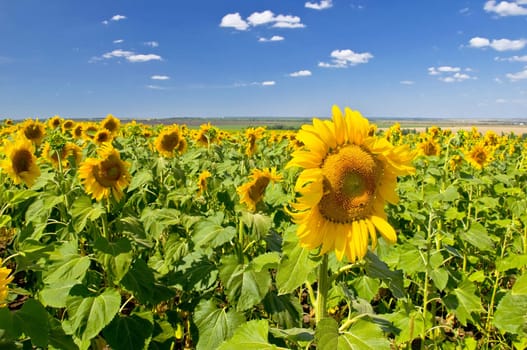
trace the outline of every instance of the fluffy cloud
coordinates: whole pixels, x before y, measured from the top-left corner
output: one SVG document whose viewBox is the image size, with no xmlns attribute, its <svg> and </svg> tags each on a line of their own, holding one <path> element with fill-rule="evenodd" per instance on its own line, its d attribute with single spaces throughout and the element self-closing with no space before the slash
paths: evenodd
<svg viewBox="0 0 527 350">
<path fill-rule="evenodd" d="M 270 38 L 265 38 L 262 37 L 257 41 L 262 42 L 268 42 L 279 41 L 283 41 L 285 38 L 281 36 L 275 35 Z"/>
<path fill-rule="evenodd" d="M 465 72 L 470 72 L 473 70 L 470 68 L 465 68 L 464 71 L 465 73 L 461 72 L 461 67 L 443 66 L 437 67 L 428 67 L 428 74 L 433 76 L 437 76 L 439 80 L 447 83 L 460 82 L 471 79 L 476 79 Z"/>
<path fill-rule="evenodd" d="M 110 19 L 113 21 L 118 21 L 126 19 L 127 17 L 123 15 L 121 15 L 117 14 L 119 15 L 115 15 Z"/>
<path fill-rule="evenodd" d="M 151 79 L 154 80 L 169 80 L 170 78 L 169 76 L 163 75 L 155 75 L 151 76 Z"/>
<path fill-rule="evenodd" d="M 249 26 L 247 22 L 242 19 L 239 13 L 231 13 L 233 14 L 228 14 L 223 17 L 220 24 L 220 27 L 229 27 L 234 28 L 238 30 L 246 30 Z"/>
<path fill-rule="evenodd" d="M 511 81 L 515 81 L 527 79 L 527 66 L 521 71 L 516 73 L 512 73 L 506 74 L 507 78 L 511 80 Z"/>
<path fill-rule="evenodd" d="M 502 17 L 506 16 L 510 16 L 527 15 L 527 8 L 521 5 L 527 4 L 527 1 L 522 0 L 510 1 L 501 1 L 498 3 L 493 0 L 485 2 L 484 9 L 487 12 L 492 12 L 497 14 Z"/>
<path fill-rule="evenodd" d="M 161 56 L 153 54 L 138 54 L 132 51 L 128 51 L 119 49 L 109 52 L 105 53 L 100 57 L 95 57 L 90 60 L 90 62 L 94 62 L 99 61 L 103 59 L 120 58 L 124 58 L 128 61 L 133 63 L 140 62 L 145 62 L 155 60 L 162 60 Z"/>
<path fill-rule="evenodd" d="M 301 19 L 297 16 L 285 15 L 280 14 L 276 16 L 271 10 L 267 10 L 260 12 L 255 12 L 246 18 L 246 20 L 242 19 L 239 13 L 233 13 L 225 15 L 221 20 L 220 27 L 229 27 L 244 31 L 248 29 L 249 26 L 272 25 L 272 27 L 287 28 L 302 28 L 306 26 L 301 23 Z"/>
<path fill-rule="evenodd" d="M 349 49 L 343 50 L 335 50 L 331 52 L 332 62 L 329 63 L 325 62 L 319 62 L 318 66 L 325 68 L 345 68 L 349 66 L 353 66 L 359 64 L 367 63 L 373 56 L 370 52 L 361 53 L 357 53 Z"/>
<path fill-rule="evenodd" d="M 475 37 L 469 40 L 469 46 L 475 48 L 484 48 L 489 47 L 497 51 L 522 50 L 527 44 L 527 40 L 525 39 L 512 40 L 508 39 L 496 39 L 490 40 L 486 38 L 480 37 Z"/>
<path fill-rule="evenodd" d="M 310 76 L 312 75 L 311 71 L 307 70 L 299 70 L 301 71 L 294 72 L 289 74 L 290 77 L 301 77 Z"/>
<path fill-rule="evenodd" d="M 323 0 L 319 3 L 306 2 L 304 7 L 317 10 L 322 10 L 330 8 L 333 6 L 332 1 L 333 0 Z"/>
<path fill-rule="evenodd" d="M 265 86 L 273 86 L 277 83 L 274 81 L 264 81 L 260 83 L 262 84 L 260 85 Z"/>
</svg>

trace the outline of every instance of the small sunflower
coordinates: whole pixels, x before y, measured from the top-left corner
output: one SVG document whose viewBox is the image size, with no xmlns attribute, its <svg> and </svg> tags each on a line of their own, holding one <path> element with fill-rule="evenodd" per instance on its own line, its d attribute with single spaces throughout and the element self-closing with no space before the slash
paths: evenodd
<svg viewBox="0 0 527 350">
<path fill-rule="evenodd" d="M 420 155 L 421 154 L 427 156 L 439 156 L 441 150 L 440 145 L 436 142 L 434 138 L 430 137 L 426 139 L 418 145 Z"/>
<path fill-rule="evenodd" d="M 83 137 L 84 133 L 84 125 L 81 123 L 79 123 L 75 125 L 73 129 L 72 136 L 77 139 L 81 139 Z"/>
<path fill-rule="evenodd" d="M 8 157 L 0 162 L 0 166 L 13 180 L 15 184 L 24 183 L 26 186 L 31 187 L 40 175 L 40 169 L 37 163 L 37 159 L 34 154 L 35 148 L 31 141 L 19 135 L 14 142 L 5 142 L 3 149 L 3 153 Z"/>
<path fill-rule="evenodd" d="M 74 123 L 76 122 L 71 119 L 68 119 L 63 122 L 61 128 L 62 126 L 62 132 L 64 133 L 68 133 L 72 131 L 76 124 Z"/>
<path fill-rule="evenodd" d="M 73 159 L 75 164 L 79 164 L 82 159 L 82 151 L 80 147 L 74 143 L 68 142 L 63 145 L 59 147 L 53 146 L 47 141 L 42 148 L 42 157 L 51 163 L 55 168 L 59 168 L 59 159 L 62 168 L 67 168 L 71 167 L 70 160 Z"/>
<path fill-rule="evenodd" d="M 2 259 L 0 259 L 0 307 L 4 307 L 6 306 L 5 302 L 7 298 L 9 289 L 8 284 L 13 280 L 13 276 L 9 276 L 12 271 L 12 270 L 5 267 L 2 267 Z"/>
<path fill-rule="evenodd" d="M 95 123 L 89 122 L 85 124 L 82 129 L 82 137 L 86 140 L 93 140 L 96 134 L 99 130 L 98 126 Z"/>
<path fill-rule="evenodd" d="M 270 182 L 277 182 L 282 179 L 281 175 L 277 174 L 275 168 L 271 169 L 265 169 L 261 170 L 257 169 L 253 169 L 251 176 L 251 181 L 248 182 L 237 188 L 237 191 L 241 198 L 239 203 L 245 203 L 249 209 L 249 210 L 254 211 L 256 210 L 256 206 L 263 198 L 265 191 L 267 187 Z"/>
<path fill-rule="evenodd" d="M 207 179 L 211 177 L 212 175 L 208 170 L 204 170 L 199 176 L 198 183 L 198 189 L 199 187 L 198 194 L 202 195 L 201 194 L 206 191 L 207 187 Z"/>
<path fill-rule="evenodd" d="M 128 171 L 129 163 L 122 160 L 118 151 L 108 144 L 105 144 L 99 148 L 99 158 L 89 158 L 82 162 L 78 170 L 80 179 L 85 189 L 86 193 L 90 194 L 95 200 L 99 201 L 105 198 L 109 198 L 111 194 L 116 200 L 120 200 L 123 195 L 123 188 L 129 185 L 131 179 Z"/>
<path fill-rule="evenodd" d="M 323 121 L 315 118 L 312 125 L 304 125 L 298 133 L 297 138 L 304 143 L 306 149 L 295 151 L 287 167 L 295 166 L 304 168 L 297 179 L 295 191 L 300 194 L 295 203 L 291 203 L 293 221 L 298 224 L 297 235 L 302 246 L 309 249 L 321 247 L 320 255 L 335 249 L 336 256 L 340 261 L 345 255 L 350 263 L 366 255 L 369 239 L 375 248 L 378 233 L 389 242 L 393 243 L 397 240 L 394 228 L 388 223 L 384 209 L 385 202 L 395 203 L 399 200 L 395 189 L 398 175 L 414 174 L 415 169 L 411 164 L 415 154 L 406 145 L 394 146 L 385 139 L 369 136 L 370 124 L 359 112 L 346 108 L 344 117 L 338 106 L 332 108 L 332 121 Z"/>
<path fill-rule="evenodd" d="M 61 117 L 60 119 L 60 116 L 56 115 L 47 120 L 47 124 L 50 129 L 55 129 L 61 127 L 62 121 L 63 121 Z"/>
<path fill-rule="evenodd" d="M 42 141 L 45 135 L 45 125 L 37 120 L 28 119 L 21 125 L 24 136 L 38 146 Z"/>
<path fill-rule="evenodd" d="M 106 118 L 101 122 L 101 127 L 107 130 L 115 137 L 119 132 L 120 127 L 121 123 L 119 119 L 115 117 L 111 114 L 108 114 Z"/>
<path fill-rule="evenodd" d="M 466 158 L 473 167 L 481 171 L 487 164 L 493 160 L 493 153 L 491 148 L 486 146 L 481 142 L 471 147 L 473 148 L 464 153 Z"/>
<path fill-rule="evenodd" d="M 105 143 L 111 142 L 113 137 L 111 132 L 107 129 L 103 128 L 100 128 L 95 134 L 92 141 L 98 145 L 101 145 Z"/>
<path fill-rule="evenodd" d="M 256 153 L 257 149 L 257 143 L 256 143 L 258 139 L 262 138 L 263 135 L 265 130 L 262 126 L 257 128 L 248 128 L 245 132 L 245 136 L 247 140 L 247 142 L 245 154 L 250 157 L 254 155 Z"/>
<path fill-rule="evenodd" d="M 163 156 L 168 158 L 174 156 L 174 150 L 178 150 L 179 143 L 182 138 L 179 129 L 177 125 L 173 125 L 173 126 L 166 128 L 159 133 L 154 142 L 155 147 L 158 152 Z"/>
</svg>

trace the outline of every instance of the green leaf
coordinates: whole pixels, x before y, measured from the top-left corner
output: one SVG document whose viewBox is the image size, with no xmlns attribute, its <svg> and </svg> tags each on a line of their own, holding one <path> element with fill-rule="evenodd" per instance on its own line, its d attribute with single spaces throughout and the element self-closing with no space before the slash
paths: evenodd
<svg viewBox="0 0 527 350">
<path fill-rule="evenodd" d="M 403 284 L 403 274 L 401 270 L 394 271 L 390 270 L 386 263 L 382 262 L 376 255 L 368 251 L 365 257 L 365 266 L 366 274 L 370 277 L 374 278 L 378 278 L 388 285 L 388 287 L 395 297 L 400 298 L 405 298 L 405 292 Z"/>
<path fill-rule="evenodd" d="M 211 300 L 202 300 L 197 306 L 194 315 L 194 320 L 199 332 L 199 339 L 195 350 L 202 350 L 217 349 L 219 345 L 233 334 L 235 329 L 246 321 L 243 314 L 235 311 L 226 311 L 226 309 L 218 309 Z"/>
<path fill-rule="evenodd" d="M 495 326 L 503 332 L 507 332 L 519 335 L 523 337 L 527 336 L 527 295 L 523 294 L 519 295 L 515 295 L 509 292 L 501 299 L 496 309 L 493 322 Z"/>
<path fill-rule="evenodd" d="M 430 271 L 430 277 L 431 277 L 433 281 L 435 286 L 441 291 L 445 289 L 447 285 L 449 277 L 449 275 L 448 271 L 443 268 L 437 268 Z"/>
<path fill-rule="evenodd" d="M 121 254 L 127 253 L 131 251 L 132 247 L 129 239 L 125 237 L 121 237 L 114 242 L 110 242 L 104 237 L 99 237 L 94 244 L 94 249 L 102 253 L 111 255 L 115 257 Z"/>
<path fill-rule="evenodd" d="M 18 319 L 24 333 L 31 338 L 31 342 L 35 346 L 46 348 L 49 343 L 49 333 L 50 329 L 49 326 L 48 313 L 41 303 L 33 299 L 28 299 L 24 304 L 20 310 L 15 313 L 15 318 Z"/>
<path fill-rule="evenodd" d="M 90 197 L 84 195 L 75 199 L 73 203 L 71 208 L 72 222 L 74 230 L 78 233 L 82 231 L 85 227 L 88 221 L 94 221 L 98 219 L 105 211 L 101 203 L 99 202 L 93 203 Z"/>
<path fill-rule="evenodd" d="M 0 308 L 0 343 L 5 342 L 17 340 L 22 334 L 22 328 L 20 323 L 18 319 L 14 317 L 15 313 L 11 312 L 8 308 L 4 307 L 5 308 Z"/>
<path fill-rule="evenodd" d="M 286 329 L 274 328 L 270 328 L 270 332 L 274 337 L 286 339 L 297 343 L 302 342 L 310 342 L 314 340 L 314 331 L 309 328 L 294 328 Z"/>
<path fill-rule="evenodd" d="M 467 326 L 467 321 L 475 322 L 472 313 L 476 313 L 483 312 L 484 310 L 481 304 L 481 300 L 476 294 L 476 286 L 468 280 L 464 280 L 450 294 L 443 299 L 445 306 L 454 313 L 463 326 Z"/>
<path fill-rule="evenodd" d="M 351 283 L 353 288 L 357 293 L 358 296 L 370 302 L 377 294 L 379 290 L 380 286 L 380 282 L 376 279 L 370 277 L 365 275 L 354 278 Z"/>
<path fill-rule="evenodd" d="M 261 254 L 252 259 L 251 261 L 251 265 L 253 269 L 257 272 L 261 272 L 260 271 L 265 268 L 269 269 L 272 268 L 276 268 L 276 265 L 279 263 L 280 259 L 280 255 L 276 252 L 271 252 L 267 253 Z"/>
<path fill-rule="evenodd" d="M 426 322 L 423 317 L 423 314 L 414 308 L 410 303 L 410 305 L 404 304 L 399 311 L 386 315 L 386 317 L 398 330 L 395 339 L 397 344 L 401 344 L 410 342 L 415 339 L 421 337 L 432 324 L 431 320 L 433 316 L 429 313 Z"/>
<path fill-rule="evenodd" d="M 527 295 L 527 274 L 524 274 L 516 280 L 512 288 L 512 294 L 515 295 Z"/>
<path fill-rule="evenodd" d="M 315 336 L 317 343 L 317 349 L 322 350 L 365 350 L 390 349 L 390 343 L 383 334 L 382 330 L 374 323 L 363 320 L 358 320 L 346 331 L 341 334 L 339 332 L 337 322 L 332 318 L 323 318 L 317 325 Z"/>
<path fill-rule="evenodd" d="M 153 272 L 142 259 L 137 259 L 130 268 L 126 274 L 121 280 L 121 283 L 124 288 L 134 294 L 141 304 L 153 303 L 153 299 L 155 283 L 155 278 Z"/>
<path fill-rule="evenodd" d="M 49 272 L 43 274 L 43 281 L 47 284 L 61 283 L 65 281 L 71 281 L 80 282 L 84 277 L 90 265 L 90 258 L 86 256 L 78 256 L 65 261 L 60 261 L 59 263 L 55 264 L 50 267 Z"/>
<path fill-rule="evenodd" d="M 262 302 L 265 310 L 270 316 L 271 319 L 283 328 L 287 328 L 300 327 L 302 318 L 302 309 L 297 297 L 291 294 L 279 295 L 274 291 L 270 291 L 265 297 Z"/>
<path fill-rule="evenodd" d="M 78 350 L 78 346 L 74 342 L 71 336 L 66 334 L 62 326 L 61 322 L 51 315 L 48 314 L 48 319 L 50 328 L 49 339 L 49 344 L 56 349 L 67 350 Z"/>
<path fill-rule="evenodd" d="M 242 215 L 242 219 L 246 226 L 251 229 L 251 234 L 256 236 L 257 239 L 260 239 L 267 235 L 272 225 L 272 221 L 269 216 L 257 213 L 243 212 Z"/>
<path fill-rule="evenodd" d="M 496 263 L 496 270 L 500 272 L 504 272 L 508 270 L 521 268 L 527 265 L 527 255 L 523 255 L 513 254 L 501 259 L 499 257 Z"/>
<path fill-rule="evenodd" d="M 143 187 L 148 183 L 153 181 L 152 171 L 149 169 L 142 169 L 133 174 L 132 179 L 127 189 L 128 194 L 129 193 L 138 188 Z"/>
<path fill-rule="evenodd" d="M 222 212 L 217 212 L 216 215 L 199 222 L 195 226 L 195 231 L 192 237 L 192 240 L 196 246 L 201 249 L 208 248 L 212 248 L 213 249 L 233 239 L 236 234 L 236 228 L 232 226 L 222 227 L 224 215 Z"/>
<path fill-rule="evenodd" d="M 297 288 L 301 286 L 306 281 L 314 279 L 315 272 L 318 263 L 310 258 L 310 254 L 309 250 L 302 248 L 299 243 L 295 230 L 291 230 L 285 231 L 282 250 L 283 252 L 282 258 L 277 270 L 276 281 L 279 290 L 279 294 L 285 294 L 293 292 Z M 293 226 L 291 227 L 294 229 L 297 227 Z"/>
<path fill-rule="evenodd" d="M 134 314 L 130 316 L 123 316 L 115 317 L 111 323 L 104 329 L 103 334 L 106 340 L 113 350 L 141 350 L 145 348 L 145 344 L 147 340 L 152 334 L 153 328 L 153 324 L 148 320 Z"/>
<path fill-rule="evenodd" d="M 173 225 L 179 224 L 181 220 L 179 211 L 171 208 L 154 209 L 147 207 L 142 211 L 140 219 L 144 226 L 145 230 L 152 239 L 157 240 L 158 238 L 168 226 Z"/>
<path fill-rule="evenodd" d="M 241 349 L 248 350 L 256 350 L 281 349 L 275 345 L 273 345 L 268 342 L 268 324 L 266 320 L 252 320 L 237 328 L 232 337 L 221 345 L 217 350 L 237 350 Z"/>
<path fill-rule="evenodd" d="M 72 296 L 68 298 L 66 307 L 69 317 L 68 321 L 64 321 L 67 334 L 72 334 L 82 341 L 89 341 L 98 335 L 104 327 L 110 323 L 119 310 L 121 301 L 121 297 L 118 291 L 115 289 L 108 288 L 101 294 L 95 297 Z"/>
<path fill-rule="evenodd" d="M 473 222 L 470 227 L 468 231 L 460 231 L 460 237 L 470 243 L 470 244 L 483 251 L 491 251 L 495 248 L 493 242 L 489 236 L 487 230 L 484 226 L 477 222 Z"/>
</svg>

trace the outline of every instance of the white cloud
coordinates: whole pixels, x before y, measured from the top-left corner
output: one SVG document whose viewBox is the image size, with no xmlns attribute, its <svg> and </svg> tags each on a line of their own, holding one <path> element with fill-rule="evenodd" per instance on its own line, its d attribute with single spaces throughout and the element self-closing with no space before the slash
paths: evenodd
<svg viewBox="0 0 527 350">
<path fill-rule="evenodd" d="M 307 70 L 299 70 L 301 71 L 294 72 L 289 74 L 290 77 L 301 77 L 310 76 L 312 75 L 311 71 Z"/>
<path fill-rule="evenodd" d="M 319 3 L 306 2 L 304 7 L 317 10 L 322 10 L 330 8 L 333 6 L 332 1 L 333 0 L 323 0 Z"/>
<path fill-rule="evenodd" d="M 302 28 L 306 26 L 301 23 L 301 19 L 297 16 L 285 15 L 280 14 L 276 16 L 271 10 L 264 10 L 266 11 L 252 13 L 246 20 L 242 19 L 239 13 L 228 14 L 223 17 L 220 24 L 221 27 L 232 27 L 238 30 L 247 30 L 251 26 L 258 26 L 272 23 L 272 27 L 287 28 Z"/>
<path fill-rule="evenodd" d="M 476 79 L 476 78 L 465 73 L 461 73 L 461 67 L 445 66 L 441 66 L 437 67 L 428 67 L 428 74 L 434 76 L 438 76 L 438 80 L 442 81 L 447 83 L 460 82 L 471 79 Z M 465 68 L 464 71 L 466 72 L 470 72 L 473 70 L 470 68 Z"/>
<path fill-rule="evenodd" d="M 118 21 L 126 19 L 127 17 L 123 15 L 121 15 L 117 14 L 119 15 L 115 15 L 110 19 L 113 21 Z"/>
<path fill-rule="evenodd" d="M 353 66 L 359 64 L 368 63 L 369 60 L 374 57 L 371 53 L 367 52 L 363 53 L 357 53 L 349 49 L 343 50 L 335 50 L 331 52 L 331 56 L 333 59 L 331 63 L 321 62 L 317 65 L 320 67 L 327 68 L 345 68 L 349 66 Z"/>
<path fill-rule="evenodd" d="M 519 0 L 513 1 L 501 1 L 498 3 L 493 0 L 485 2 L 484 9 L 487 12 L 493 12 L 503 17 L 510 16 L 527 15 L 527 7 L 520 6 L 527 3 L 526 1 Z"/>
<path fill-rule="evenodd" d="M 517 55 L 510 57 L 506 58 L 496 57 L 495 60 L 500 61 L 518 62 L 527 62 L 527 55 L 522 56 L 518 56 Z"/>
<path fill-rule="evenodd" d="M 232 13 L 224 16 L 221 21 L 220 26 L 221 27 L 230 27 L 234 28 L 238 30 L 245 30 L 250 26 L 247 22 L 242 19 L 239 13 Z"/>
<path fill-rule="evenodd" d="M 143 43 L 147 46 L 153 47 L 154 48 L 159 46 L 159 43 L 156 41 L 150 41 Z"/>
<path fill-rule="evenodd" d="M 169 76 L 163 75 L 155 75 L 151 76 L 151 79 L 154 80 L 169 80 L 170 78 Z"/>
<path fill-rule="evenodd" d="M 519 72 L 506 74 L 507 78 L 511 80 L 511 81 L 515 81 L 527 79 L 527 65 L 523 70 Z"/>
<path fill-rule="evenodd" d="M 265 38 L 262 37 L 257 41 L 262 42 L 268 42 L 279 41 L 283 41 L 285 38 L 281 36 L 275 35 L 274 35 L 270 38 Z"/>
<path fill-rule="evenodd" d="M 399 82 L 401 83 L 399 84 L 406 85 L 412 85 L 416 82 L 409 80 L 404 80 Z"/>
<path fill-rule="evenodd" d="M 122 39 L 116 39 L 118 40 L 114 40 L 113 43 L 115 44 L 119 44 L 124 42 L 124 40 Z"/>
<path fill-rule="evenodd" d="M 164 90 L 167 88 L 165 87 L 164 87 L 156 85 L 147 85 L 146 88 L 154 90 Z"/>
<path fill-rule="evenodd" d="M 153 60 L 162 60 L 161 56 L 153 54 L 136 54 L 135 52 L 118 49 L 110 52 L 105 53 L 100 57 L 95 57 L 90 60 L 90 62 L 94 62 L 99 61 L 103 59 L 120 58 L 124 58 L 128 61 L 133 63 L 140 62 L 145 62 Z"/>
<path fill-rule="evenodd" d="M 527 39 L 521 39 L 513 40 L 502 38 L 504 39 L 493 39 L 492 41 L 486 38 L 479 37 L 475 37 L 469 40 L 469 46 L 471 47 L 478 48 L 482 48 L 489 47 L 497 51 L 522 50 L 527 44 Z"/>
<path fill-rule="evenodd" d="M 264 81 L 260 83 L 262 84 L 260 85 L 265 86 L 273 86 L 277 83 L 274 81 Z"/>
</svg>

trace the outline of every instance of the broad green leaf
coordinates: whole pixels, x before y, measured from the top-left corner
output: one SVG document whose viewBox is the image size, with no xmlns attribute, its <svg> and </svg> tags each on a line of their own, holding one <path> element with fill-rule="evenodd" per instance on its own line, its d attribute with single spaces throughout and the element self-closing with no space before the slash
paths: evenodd
<svg viewBox="0 0 527 350">
<path fill-rule="evenodd" d="M 468 280 L 464 280 L 450 294 L 442 299 L 446 307 L 455 314 L 460 323 L 464 326 L 466 326 L 468 321 L 475 322 L 472 313 L 476 313 L 483 312 L 484 310 L 481 304 L 481 300 L 476 294 L 476 286 Z"/>
<path fill-rule="evenodd" d="M 380 286 L 380 282 L 376 279 L 370 277 L 365 275 L 354 278 L 351 283 L 351 285 L 356 292 L 359 297 L 364 299 L 370 301 L 376 296 L 379 290 Z"/>
<path fill-rule="evenodd" d="M 483 251 L 490 251 L 494 249 L 494 243 L 488 235 L 487 229 L 479 223 L 475 222 L 470 224 L 470 228 L 466 231 L 460 230 L 460 236 L 461 238 L 477 248 Z"/>
<path fill-rule="evenodd" d="M 116 289 L 107 288 L 102 294 L 94 297 L 72 296 L 68 298 L 66 308 L 69 318 L 65 323 L 66 334 L 72 334 L 82 341 L 89 341 L 98 335 L 104 327 L 110 323 L 119 310 L 121 302 L 121 296 Z"/>
<path fill-rule="evenodd" d="M 111 323 L 104 329 L 103 334 L 106 340 L 113 350 L 141 350 L 145 348 L 146 341 L 152 334 L 153 328 L 153 324 L 148 320 L 134 314 L 130 316 L 121 316 L 115 317 Z"/>
<path fill-rule="evenodd" d="M 274 291 L 269 291 L 262 302 L 265 310 L 270 316 L 271 319 L 284 329 L 296 327 L 300 327 L 302 318 L 302 309 L 297 297 L 290 294 L 284 295 L 279 295 Z"/>
<path fill-rule="evenodd" d="M 527 255 L 520 255 L 514 254 L 501 259 L 498 257 L 497 263 L 496 261 L 496 270 L 500 272 L 504 272 L 508 270 L 521 268 L 525 266 L 527 266 Z"/>
<path fill-rule="evenodd" d="M 170 298 L 173 293 L 166 287 L 157 283 L 155 279 L 153 271 L 148 266 L 142 259 L 137 259 L 130 268 L 126 274 L 121 280 L 120 282 L 123 287 L 134 294 L 134 296 L 143 304 L 153 305 Z"/>
<path fill-rule="evenodd" d="M 235 311 L 228 311 L 225 309 L 218 309 L 212 300 L 202 300 L 197 306 L 194 315 L 194 320 L 199 332 L 199 339 L 195 350 L 202 350 L 217 349 L 222 342 L 232 336 L 236 328 L 246 321 L 243 314 Z"/>
<path fill-rule="evenodd" d="M 332 318 L 323 318 L 317 325 L 315 336 L 317 343 L 317 349 L 322 350 L 365 350 L 390 349 L 390 343 L 376 324 L 363 320 L 358 320 L 347 330 L 342 333 L 339 333 L 337 322 Z"/>
<path fill-rule="evenodd" d="M 140 221 L 143 222 L 144 228 L 148 236 L 155 240 L 157 240 L 159 237 L 168 226 L 173 225 L 179 224 L 181 220 L 179 211 L 171 208 L 153 209 L 147 206 L 141 213 Z"/>
<path fill-rule="evenodd" d="M 90 197 L 84 195 L 77 198 L 73 203 L 71 208 L 72 222 L 74 230 L 78 233 L 82 231 L 85 227 L 88 221 L 95 221 L 105 212 L 101 202 L 93 203 Z"/>
<path fill-rule="evenodd" d="M 279 294 L 285 294 L 290 293 L 300 286 L 305 282 L 314 278 L 315 271 L 318 263 L 311 259 L 309 250 L 302 248 L 300 245 L 295 231 L 291 229 L 285 232 L 284 237 L 282 250 L 283 252 L 282 258 L 277 270 L 276 281 L 279 290 Z"/>
<path fill-rule="evenodd" d="M 449 276 L 449 275 L 448 271 L 443 268 L 437 268 L 430 271 L 430 277 L 432 278 L 433 282 L 437 289 L 442 290 L 446 288 L 448 282 Z"/>
<path fill-rule="evenodd" d="M 22 335 L 22 328 L 20 322 L 19 324 L 19 319 L 14 317 L 14 313 L 6 307 L 2 307 L 4 308 L 0 308 L 0 342 L 8 342 L 16 340 Z"/>
<path fill-rule="evenodd" d="M 252 229 L 250 233 L 258 239 L 263 238 L 269 231 L 272 225 L 272 221 L 270 217 L 259 213 L 243 212 L 242 215 L 242 219 L 246 226 Z"/>
<path fill-rule="evenodd" d="M 130 252 L 132 249 L 132 247 L 129 239 L 125 237 L 118 238 L 115 242 L 110 242 L 104 237 L 99 237 L 94 244 L 94 249 L 95 249 L 102 253 L 108 254 L 115 257 L 121 254 Z"/>
<path fill-rule="evenodd" d="M 149 169 L 142 169 L 138 171 L 132 176 L 132 179 L 127 189 L 128 194 L 129 193 L 138 188 L 142 187 L 153 180 L 152 171 Z"/>
<path fill-rule="evenodd" d="M 368 251 L 365 257 L 365 266 L 366 274 L 370 277 L 374 278 L 378 278 L 386 284 L 395 297 L 400 298 L 405 298 L 405 292 L 403 284 L 403 274 L 401 270 L 397 270 L 393 271 L 383 262 L 374 254 Z"/>
<path fill-rule="evenodd" d="M 314 335 L 315 335 L 313 330 L 309 328 L 291 328 L 287 329 L 273 328 L 268 329 L 272 335 L 277 338 L 283 338 L 297 343 L 302 342 L 310 342 L 314 339 Z"/>
<path fill-rule="evenodd" d="M 56 283 L 62 283 L 65 281 L 71 281 L 80 282 L 84 277 L 90 265 L 90 258 L 86 256 L 77 256 L 66 261 L 62 261 L 58 263 L 51 266 L 48 273 L 43 273 L 43 279 L 45 283 L 50 285 Z"/>
<path fill-rule="evenodd" d="M 396 344 L 402 344 L 410 342 L 415 339 L 421 337 L 431 325 L 431 316 L 429 312 L 428 317 L 425 323 L 422 313 L 417 310 L 411 305 L 403 305 L 400 310 L 386 316 L 387 319 L 393 323 L 397 330 L 395 338 Z"/>
<path fill-rule="evenodd" d="M 279 263 L 280 259 L 280 255 L 276 252 L 272 252 L 268 253 L 261 254 L 252 259 L 251 261 L 251 265 L 253 269 L 257 272 L 260 272 L 262 269 L 267 268 L 267 269 L 272 268 L 276 268 L 276 265 Z"/>
<path fill-rule="evenodd" d="M 33 299 L 28 299 L 24 304 L 20 310 L 15 313 L 14 317 L 18 319 L 18 322 L 21 326 L 24 333 L 30 337 L 33 345 L 39 347 L 47 347 L 49 343 L 49 339 L 50 327 L 48 317 L 48 313 L 44 307 L 37 301 Z"/>
<path fill-rule="evenodd" d="M 221 344 L 218 350 L 237 350 L 241 349 L 248 350 L 257 350 L 282 349 L 274 345 L 270 344 L 268 341 L 268 324 L 266 320 L 252 320 L 238 327 L 231 338 L 225 342 Z"/>
<path fill-rule="evenodd" d="M 507 332 L 525 337 L 527 336 L 527 295 L 523 294 L 519 295 L 514 295 L 511 293 L 507 293 L 500 301 L 496 309 L 493 322 L 495 326 L 503 332 Z"/>
<path fill-rule="evenodd" d="M 64 330 L 60 321 L 52 316 L 48 314 L 48 319 L 50 328 L 49 339 L 49 344 L 56 349 L 67 350 L 78 350 L 78 347 L 73 340 L 71 336 L 66 334 Z"/>
<path fill-rule="evenodd" d="M 215 216 L 211 217 L 199 222 L 195 226 L 195 231 L 192 237 L 192 240 L 197 247 L 202 249 L 206 248 L 213 249 L 233 239 L 236 234 L 236 228 L 232 226 L 223 227 L 223 220 L 224 216 L 222 212 L 218 212 Z"/>
<path fill-rule="evenodd" d="M 525 274 L 517 278 L 512 288 L 512 294 L 515 295 L 527 295 L 527 274 Z"/>
</svg>

